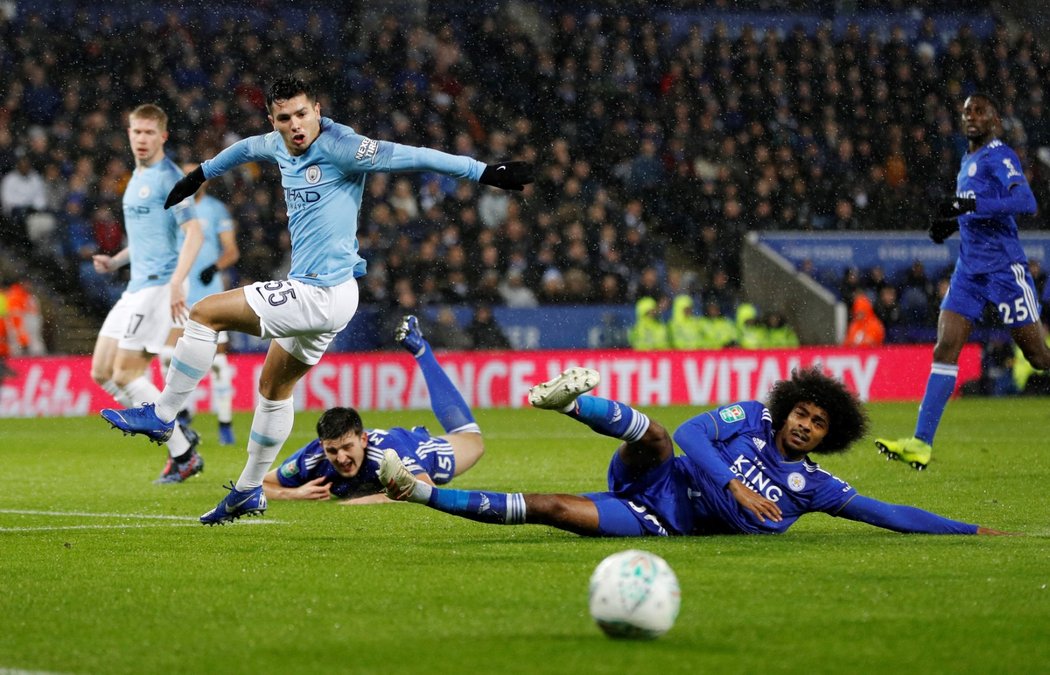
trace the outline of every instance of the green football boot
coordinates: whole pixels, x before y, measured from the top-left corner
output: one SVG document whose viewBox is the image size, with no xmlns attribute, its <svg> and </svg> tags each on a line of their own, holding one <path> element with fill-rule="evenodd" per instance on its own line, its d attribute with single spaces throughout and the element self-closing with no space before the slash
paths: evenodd
<svg viewBox="0 0 1050 675">
<path fill-rule="evenodd" d="M 879 452 L 887 456 L 887 460 L 896 460 L 907 463 L 913 468 L 920 471 L 926 469 L 931 457 L 932 451 L 931 445 L 915 437 L 909 437 L 896 440 L 882 439 L 875 439 L 875 445 Z"/>
</svg>

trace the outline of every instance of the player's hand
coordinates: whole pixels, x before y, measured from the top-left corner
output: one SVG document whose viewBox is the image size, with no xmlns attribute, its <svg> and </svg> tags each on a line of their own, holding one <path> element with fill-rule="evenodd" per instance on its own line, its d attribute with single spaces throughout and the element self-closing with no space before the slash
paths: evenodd
<svg viewBox="0 0 1050 675">
<path fill-rule="evenodd" d="M 166 199 L 163 207 L 167 209 L 181 202 L 188 197 L 196 193 L 199 188 L 206 180 L 202 169 L 199 165 L 196 169 L 182 178 L 173 186 Z"/>
<path fill-rule="evenodd" d="M 976 199 L 968 197 L 948 196 L 939 200 L 936 214 L 938 218 L 954 218 L 964 214 L 970 213 L 976 210 Z"/>
<path fill-rule="evenodd" d="M 112 256 L 101 254 L 97 254 L 92 256 L 93 267 L 96 272 L 102 274 L 110 273 L 113 271 L 112 264 Z"/>
<path fill-rule="evenodd" d="M 296 489 L 296 494 L 298 499 L 311 500 L 325 500 L 331 498 L 330 487 L 325 476 L 321 476 L 306 483 Z"/>
<path fill-rule="evenodd" d="M 524 186 L 534 181 L 534 167 L 531 163 L 520 161 L 509 161 L 488 165 L 478 180 L 480 184 L 496 187 L 507 190 L 523 190 Z"/>
<path fill-rule="evenodd" d="M 1022 536 L 1024 533 L 1003 531 L 979 526 L 976 534 L 980 535 L 995 536 Z"/>
<path fill-rule="evenodd" d="M 740 506 L 749 511 L 757 517 L 759 521 L 764 523 L 767 519 L 779 523 L 782 519 L 782 513 L 780 507 L 775 503 L 763 497 L 746 486 L 738 479 L 733 479 L 729 484 L 729 490 Z"/>
<path fill-rule="evenodd" d="M 172 320 L 179 325 L 183 325 L 188 316 L 188 307 L 186 303 L 186 297 L 182 283 L 175 284 L 173 281 L 170 285 L 170 299 Z"/>
<path fill-rule="evenodd" d="M 942 244 L 954 233 L 960 229 L 956 218 L 931 218 L 928 230 L 928 234 L 931 240 L 938 244 Z"/>
<path fill-rule="evenodd" d="M 199 278 L 200 282 L 205 285 L 210 284 L 218 270 L 216 265 L 213 264 L 200 271 Z"/>
</svg>

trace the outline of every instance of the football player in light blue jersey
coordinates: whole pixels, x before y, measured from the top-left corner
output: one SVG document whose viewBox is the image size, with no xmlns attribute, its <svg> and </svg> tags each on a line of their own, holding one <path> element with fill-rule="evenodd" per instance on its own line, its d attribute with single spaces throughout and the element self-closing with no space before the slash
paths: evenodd
<svg viewBox="0 0 1050 675">
<path fill-rule="evenodd" d="M 583 535 L 613 537 L 783 533 L 805 513 L 820 512 L 904 533 L 951 534 L 1004 534 L 998 531 L 948 519 L 918 508 L 886 503 L 858 494 L 853 487 L 820 468 L 808 454 L 842 452 L 865 433 L 868 419 L 859 401 L 841 383 L 815 369 L 799 371 L 772 387 L 768 406 L 753 400 L 725 406 L 690 419 L 678 428 L 673 437 L 685 456 L 675 456 L 671 437 L 662 426 L 624 403 L 583 394 L 599 384 L 598 371 L 575 367 L 530 390 L 529 401 L 535 407 L 559 411 L 591 427 L 595 432 L 624 440 L 610 461 L 607 492 L 584 494 L 510 494 L 434 487 L 414 478 L 393 451 L 385 452 L 379 474 L 390 498 L 420 503 L 444 512 L 491 524 L 543 524 Z"/>
<path fill-rule="evenodd" d="M 352 408 L 338 407 L 327 410 L 316 423 L 317 438 L 285 459 L 265 476 L 263 486 L 266 497 L 273 499 L 316 500 L 338 497 L 346 504 L 365 504 L 389 502 L 379 481 L 379 464 L 386 449 L 393 449 L 401 460 L 418 479 L 431 484 L 444 484 L 471 468 L 485 452 L 482 435 L 469 406 L 436 359 L 429 344 L 423 337 L 416 316 L 405 316 L 395 332 L 395 340 L 413 355 L 424 377 L 433 412 L 446 434 L 434 437 L 423 427 L 366 430 L 358 412 Z"/>
<path fill-rule="evenodd" d="M 189 280 L 188 305 L 191 306 L 205 297 L 225 290 L 222 272 L 236 264 L 240 257 L 233 220 L 227 207 L 218 199 L 206 193 L 207 187 L 207 182 L 196 193 L 194 203 L 203 238 L 202 246 L 191 270 Z M 224 331 L 219 334 L 216 354 L 211 366 L 211 402 L 218 419 L 218 437 L 220 445 L 231 445 L 236 442 L 232 426 L 232 402 L 234 394 L 232 383 L 232 374 L 226 353 L 229 341 L 228 334 Z M 184 330 L 178 325 L 172 332 L 161 355 L 161 361 L 166 373 L 174 353 L 174 346 Z M 194 411 L 191 405 L 179 413 L 179 419 L 188 423 Z M 190 163 L 182 166 L 183 173 L 192 173 L 199 165 Z"/>
<path fill-rule="evenodd" d="M 941 244 L 956 230 L 960 231 L 960 252 L 948 291 L 941 304 L 932 365 L 913 436 L 894 440 L 881 438 L 875 440 L 876 448 L 890 459 L 900 460 L 919 470 L 925 469 L 931 459 L 934 437 L 957 380 L 959 355 L 986 306 L 992 305 L 1025 357 L 1038 370 L 1050 369 L 1050 348 L 1046 344 L 1037 293 L 1019 237 L 1015 215 L 1035 213 L 1037 205 L 1016 153 L 997 138 L 1001 124 L 997 105 L 985 94 L 973 94 L 965 100 L 961 119 L 968 142 L 968 153 L 962 158 L 954 196 L 944 199 L 931 219 L 930 238 Z"/>
<path fill-rule="evenodd" d="M 180 201 L 173 209 L 165 209 L 166 196 L 183 175 L 178 166 L 164 155 L 164 145 L 168 136 L 166 115 L 158 106 L 147 104 L 135 108 L 129 115 L 128 135 L 136 166 L 122 196 L 127 247 L 113 256 L 96 255 L 93 260 L 96 272 L 110 273 L 127 264 L 132 267 L 128 287 L 105 318 L 94 349 L 91 368 L 92 378 L 125 407 L 155 401 L 161 392 L 146 375 L 150 359 L 161 351 L 174 324 L 185 319 L 187 311 L 187 279 L 203 239 L 191 200 Z M 196 450 L 198 440 L 194 432 L 178 428 L 167 439 L 168 460 L 157 482 L 178 482 L 203 470 L 203 460 Z"/>
<path fill-rule="evenodd" d="M 168 437 L 178 412 L 211 365 L 219 330 L 236 330 L 272 340 L 260 375 L 259 398 L 248 442 L 248 461 L 236 483 L 216 508 L 203 515 L 200 522 L 211 525 L 265 512 L 266 500 L 260 484 L 291 431 L 294 414 L 292 395 L 296 383 L 320 360 L 326 348 L 356 313 L 358 301 L 357 278 L 365 274 L 365 262 L 358 253 L 357 219 L 366 177 L 373 172 L 431 171 L 503 189 L 522 190 L 532 181 L 533 166 L 521 161 L 487 165 L 468 157 L 370 139 L 322 116 L 318 99 L 301 80 L 281 77 L 271 85 L 267 97 L 268 117 L 274 132 L 241 140 L 205 162 L 173 188 L 166 205 L 174 205 L 195 192 L 202 183 L 248 161 L 276 163 L 282 176 L 292 244 L 290 278 L 265 282 L 207 297 L 194 305 L 168 371 L 165 388 L 154 405 L 127 410 L 103 410 L 103 417 L 126 433 L 141 433 L 156 441 Z"/>
</svg>

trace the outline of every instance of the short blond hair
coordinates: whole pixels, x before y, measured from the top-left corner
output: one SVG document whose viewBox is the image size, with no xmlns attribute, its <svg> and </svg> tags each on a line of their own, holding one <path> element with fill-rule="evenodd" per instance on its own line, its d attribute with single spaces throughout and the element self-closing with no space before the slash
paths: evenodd
<svg viewBox="0 0 1050 675">
<path fill-rule="evenodd" d="M 160 131 L 167 131 L 168 116 L 160 107 L 154 104 L 142 104 L 132 110 L 129 116 L 129 120 L 137 118 L 156 121 Z"/>
</svg>

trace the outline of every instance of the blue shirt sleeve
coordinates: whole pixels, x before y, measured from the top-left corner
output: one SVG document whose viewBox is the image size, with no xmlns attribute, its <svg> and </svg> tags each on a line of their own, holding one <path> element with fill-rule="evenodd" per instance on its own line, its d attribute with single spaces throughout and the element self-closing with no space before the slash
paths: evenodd
<svg viewBox="0 0 1050 675">
<path fill-rule="evenodd" d="M 904 533 L 945 534 L 976 534 L 978 526 L 945 518 L 936 514 L 914 507 L 887 503 L 861 495 L 857 495 L 833 515 Z"/>
<path fill-rule="evenodd" d="M 310 453 L 311 447 L 318 441 L 315 441 L 301 448 L 281 462 L 276 473 L 278 481 L 283 487 L 300 487 L 314 477 L 310 475 L 311 471 L 307 464 L 307 457 Z"/>
<path fill-rule="evenodd" d="M 735 473 L 729 468 L 719 455 L 713 443 L 718 437 L 718 427 L 712 412 L 708 411 L 687 421 L 674 432 L 673 438 L 675 442 L 692 461 L 719 486 L 724 487 L 736 477 Z"/>
<path fill-rule="evenodd" d="M 477 181 L 486 167 L 484 163 L 465 156 L 450 154 L 436 150 L 371 139 L 356 133 L 349 127 L 337 124 L 324 117 L 322 121 L 322 135 L 317 141 L 325 144 L 329 161 L 347 173 L 403 172 L 408 171 L 430 171 L 458 178 Z"/>
<path fill-rule="evenodd" d="M 209 180 L 225 173 L 235 167 L 245 163 L 259 161 L 276 163 L 272 137 L 276 132 L 269 134 L 250 137 L 237 142 L 223 150 L 213 158 L 202 162 L 201 167 L 205 177 Z"/>
</svg>

